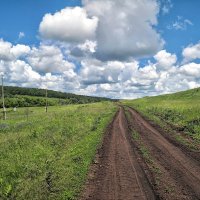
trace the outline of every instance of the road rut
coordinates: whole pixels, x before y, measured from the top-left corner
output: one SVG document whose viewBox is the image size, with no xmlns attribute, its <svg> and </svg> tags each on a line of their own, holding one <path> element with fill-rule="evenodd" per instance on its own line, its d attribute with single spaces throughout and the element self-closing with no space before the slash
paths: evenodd
<svg viewBox="0 0 200 200">
<path fill-rule="evenodd" d="M 131 120 L 132 126 L 141 136 L 142 140 L 149 149 L 155 160 L 157 164 L 162 166 L 163 168 L 174 181 L 176 186 L 173 189 L 175 194 L 181 191 L 181 194 L 185 194 L 183 196 L 175 197 L 174 195 L 174 199 L 200 199 L 200 166 L 198 161 L 187 155 L 179 148 L 174 145 L 169 141 L 157 130 L 137 112 L 130 108 L 128 110 L 131 115 Z"/>
<path fill-rule="evenodd" d="M 156 198 L 152 189 L 144 172 L 138 163 L 137 158 L 134 152 L 130 142 L 130 136 L 128 133 L 128 127 L 124 111 L 124 110 L 121 106 L 103 140 L 103 144 L 97 156 L 97 160 L 95 164 L 93 164 L 92 169 L 85 187 L 85 190 L 82 195 L 81 199 L 84 200 L 88 199 L 95 200 L 131 200 L 135 199 L 140 200 L 145 200 L 147 199 L 152 200 Z"/>
</svg>

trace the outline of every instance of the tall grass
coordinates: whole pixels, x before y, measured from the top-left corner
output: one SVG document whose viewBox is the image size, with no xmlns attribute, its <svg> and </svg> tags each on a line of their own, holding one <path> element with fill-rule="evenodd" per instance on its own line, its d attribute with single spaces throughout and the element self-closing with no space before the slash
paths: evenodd
<svg viewBox="0 0 200 200">
<path fill-rule="evenodd" d="M 159 123 L 163 121 L 168 123 L 172 125 L 177 131 L 182 131 L 192 137 L 196 141 L 200 142 L 200 89 L 194 89 L 183 92 L 177 93 L 169 95 L 163 95 L 155 97 L 147 97 L 139 99 L 127 101 L 123 101 L 123 103 L 132 107 L 141 112 L 149 118 L 154 120 Z"/>
<path fill-rule="evenodd" d="M 103 134 L 105 128 L 113 116 L 116 108 L 112 103 L 106 102 L 83 105 L 73 105 L 61 107 L 50 107 L 47 114 L 44 112 L 44 108 L 29 108 L 27 117 L 27 108 L 20 108 L 15 112 L 11 111 L 8 114 L 8 120 L 0 122 L 0 199 L 29 199 L 42 200 L 51 199 L 55 200 L 70 199 L 75 199 L 79 193 L 84 182 L 90 165 L 95 154 L 97 146 L 100 144 Z"/>
</svg>

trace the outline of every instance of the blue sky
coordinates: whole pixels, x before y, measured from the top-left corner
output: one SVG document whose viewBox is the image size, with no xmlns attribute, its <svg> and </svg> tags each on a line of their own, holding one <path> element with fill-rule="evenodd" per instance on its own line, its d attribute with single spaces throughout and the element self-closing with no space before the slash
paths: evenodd
<svg viewBox="0 0 200 200">
<path fill-rule="evenodd" d="M 9 0 L 0 2 L 0 70 L 7 74 L 6 79 L 8 85 L 17 85 L 27 87 L 47 87 L 51 89 L 90 95 L 103 96 L 114 98 L 135 98 L 143 96 L 175 92 L 181 90 L 199 87 L 200 81 L 196 73 L 199 72 L 200 46 L 199 41 L 200 23 L 198 18 L 200 2 L 196 0 L 147 0 L 135 1 L 127 0 L 123 2 L 111 0 L 102 1 L 98 0 L 59 0 L 55 1 L 43 0 Z M 17 73 L 21 74 L 20 81 L 16 77 Z M 177 73 L 181 82 L 175 79 Z"/>
<path fill-rule="evenodd" d="M 0 33 L 0 37 L 2 37 L 6 40 L 16 43 L 18 42 L 18 37 L 20 32 L 23 32 L 27 35 L 20 41 L 26 44 L 38 44 L 39 42 L 37 35 L 38 35 L 38 28 L 41 21 L 43 17 L 46 13 L 54 13 L 68 6 L 80 6 L 81 4 L 80 0 L 60 0 L 56 1 L 56 0 L 51 1 L 47 0 L 8 0 L 4 1 L 0 1 L 0 22 L 1 26 Z"/>
<path fill-rule="evenodd" d="M 1 26 L 0 33 L 0 37 L 11 42 L 18 43 L 18 37 L 20 32 L 24 32 L 27 36 L 20 40 L 22 43 L 29 44 L 37 45 L 40 41 L 38 38 L 38 28 L 41 21 L 43 17 L 46 13 L 53 13 L 67 7 L 81 6 L 81 0 L 64 0 L 60 1 L 38 0 L 17 0 L 19 1 L 11 0 L 5 1 L 0 1 L 0 22 Z M 177 53 L 176 52 L 180 53 L 182 48 L 187 45 L 191 43 L 197 43 L 199 40 L 200 24 L 198 16 L 199 14 L 200 1 L 194 0 L 176 0 L 171 2 L 173 5 L 168 14 L 160 13 L 158 18 L 159 22 L 157 27 L 158 31 L 161 31 L 163 37 L 166 42 L 165 48 L 171 52 Z M 181 16 L 184 19 L 189 19 L 194 25 L 190 26 L 185 30 L 179 30 L 173 29 L 169 30 L 167 27 L 171 24 L 177 21 L 177 16 Z"/>
<path fill-rule="evenodd" d="M 172 1 L 173 6 L 170 10 L 168 14 L 162 15 L 164 14 L 160 14 L 158 20 L 159 20 L 158 29 L 159 30 L 163 31 L 162 35 L 166 42 L 165 48 L 170 52 L 179 53 L 181 52 L 182 48 L 192 43 L 197 43 L 199 40 L 200 23 L 198 19 L 199 13 L 199 11 L 200 1 L 193 0 L 187 1 L 189 0 L 174 0 L 176 1 Z M 181 21 L 187 19 L 191 21 L 193 25 L 187 25 L 185 30 L 168 29 L 167 27 L 177 21 L 178 21 L 178 16 L 182 17 Z"/>
</svg>

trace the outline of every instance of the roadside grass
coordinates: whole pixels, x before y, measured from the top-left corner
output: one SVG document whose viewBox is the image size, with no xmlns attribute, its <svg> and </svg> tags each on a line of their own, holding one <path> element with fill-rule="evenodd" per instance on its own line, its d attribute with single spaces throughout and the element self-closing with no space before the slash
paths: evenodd
<svg viewBox="0 0 200 200">
<path fill-rule="evenodd" d="M 123 104 L 134 108 L 150 119 L 154 121 L 164 128 L 179 131 L 177 132 L 184 133 L 177 137 L 180 142 L 192 148 L 196 148 L 200 143 L 200 117 L 199 113 L 200 113 L 200 89 L 195 89 L 184 92 L 168 95 L 163 95 L 155 97 L 147 97 L 139 99 L 133 100 L 126 100 L 122 101 Z M 188 141 L 186 137 L 181 137 L 185 135 L 190 137 L 187 138 L 193 138 L 192 143 Z"/>
<path fill-rule="evenodd" d="M 132 136 L 134 140 L 139 141 L 140 140 L 140 136 L 139 133 L 134 130 L 132 132 Z"/>
<path fill-rule="evenodd" d="M 153 159 L 153 156 L 152 156 L 150 151 L 149 150 L 142 141 L 142 140 L 139 133 L 136 131 L 132 129 L 132 137 L 139 151 L 139 152 L 145 161 L 151 171 L 155 173 L 156 177 L 156 180 L 159 179 L 159 175 L 161 174 L 161 170 L 160 169 L 155 163 Z"/>
<path fill-rule="evenodd" d="M 146 165 L 147 166 L 143 166 L 143 168 L 148 178 L 152 185 L 152 186 L 157 193 L 157 195 L 163 199 L 166 197 L 161 195 L 158 191 L 163 191 L 164 194 L 171 194 L 173 197 L 174 189 L 173 185 L 167 182 L 165 178 L 165 175 L 162 170 L 163 170 L 161 166 L 157 163 L 153 153 L 147 146 L 143 140 L 143 139 L 140 134 L 140 133 L 135 130 L 133 125 L 131 125 L 131 115 L 129 111 L 128 113 L 128 107 L 125 107 L 125 112 L 127 119 L 129 123 L 129 129 L 130 129 L 133 141 L 140 158 L 143 160 Z"/>
<path fill-rule="evenodd" d="M 142 144 L 141 143 L 139 149 L 144 159 L 149 163 L 153 163 L 152 158 L 148 149 L 146 148 L 148 147 L 146 147 Z"/>
<path fill-rule="evenodd" d="M 112 103 L 107 102 L 79 105 L 74 105 L 59 107 L 50 107 L 47 114 L 44 108 L 27 108 L 20 108 L 15 112 L 11 110 L 8 113 L 8 118 L 6 121 L 0 120 L 0 199 L 5 200 L 16 199 L 20 199 L 42 200 L 46 199 L 59 200 L 72 200 L 77 198 L 86 179 L 89 167 L 95 155 L 97 147 L 101 142 L 105 128 L 111 120 L 116 110 L 116 106 Z"/>
</svg>

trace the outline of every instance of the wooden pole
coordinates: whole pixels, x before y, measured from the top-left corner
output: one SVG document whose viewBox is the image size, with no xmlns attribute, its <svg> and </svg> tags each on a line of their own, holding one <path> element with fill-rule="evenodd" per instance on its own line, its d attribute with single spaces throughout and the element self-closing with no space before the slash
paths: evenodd
<svg viewBox="0 0 200 200">
<path fill-rule="evenodd" d="M 48 94 L 47 93 L 47 88 L 46 91 L 46 113 L 48 109 L 48 102 L 47 98 Z"/>
<path fill-rule="evenodd" d="M 4 95 L 4 91 L 3 78 L 3 74 L 2 77 L 2 100 L 3 114 L 3 120 L 6 120 L 6 111 L 5 104 Z"/>
</svg>

